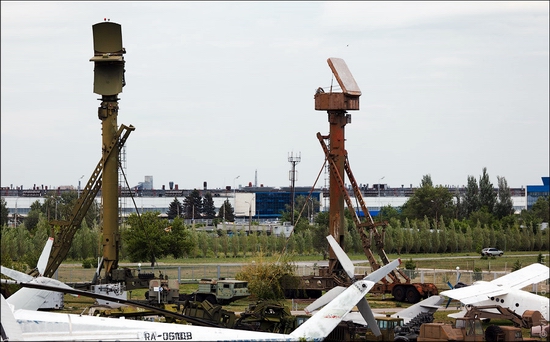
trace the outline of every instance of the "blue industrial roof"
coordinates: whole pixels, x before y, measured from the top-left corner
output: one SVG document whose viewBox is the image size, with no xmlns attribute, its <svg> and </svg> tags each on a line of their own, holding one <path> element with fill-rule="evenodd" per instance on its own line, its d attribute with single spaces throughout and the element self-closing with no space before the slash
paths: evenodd
<svg viewBox="0 0 550 342">
<path fill-rule="evenodd" d="M 550 192 L 550 177 L 541 177 L 543 185 L 527 185 L 526 190 L 527 188 L 527 193 L 534 192 Z"/>
</svg>

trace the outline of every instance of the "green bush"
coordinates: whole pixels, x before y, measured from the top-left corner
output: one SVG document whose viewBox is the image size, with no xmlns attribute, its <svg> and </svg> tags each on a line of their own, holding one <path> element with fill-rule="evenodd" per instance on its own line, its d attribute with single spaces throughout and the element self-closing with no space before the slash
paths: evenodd
<svg viewBox="0 0 550 342">
<path fill-rule="evenodd" d="M 516 259 L 516 263 L 515 261 L 512 271 L 516 271 L 522 268 L 522 264 L 519 259 Z"/>
<path fill-rule="evenodd" d="M 415 270 L 416 268 L 416 264 L 412 259 L 412 258 L 408 260 L 405 263 L 405 269 L 410 270 Z"/>
<path fill-rule="evenodd" d="M 475 267 L 474 270 L 473 277 L 474 281 L 482 280 L 482 269 L 478 267 Z"/>
<path fill-rule="evenodd" d="M 416 263 L 411 258 L 405 262 L 405 269 L 404 271 L 407 276 L 412 279 L 416 277 L 417 273 L 415 271 L 416 267 Z"/>
<path fill-rule="evenodd" d="M 82 263 L 83 268 L 87 268 L 87 269 L 92 267 L 92 261 L 89 259 L 84 259 Z"/>
<path fill-rule="evenodd" d="M 91 267 L 97 268 L 98 264 L 98 262 L 97 258 L 87 258 L 89 259 L 84 259 L 82 263 L 82 267 L 85 268 L 93 268 Z"/>
</svg>

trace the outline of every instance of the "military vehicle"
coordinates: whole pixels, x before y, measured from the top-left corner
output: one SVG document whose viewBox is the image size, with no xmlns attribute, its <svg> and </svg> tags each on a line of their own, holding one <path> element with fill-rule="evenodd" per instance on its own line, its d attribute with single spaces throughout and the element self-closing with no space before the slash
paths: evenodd
<svg viewBox="0 0 550 342">
<path fill-rule="evenodd" d="M 526 311 L 521 317 L 511 310 L 498 306 L 473 307 L 461 318 L 457 318 L 455 324 L 443 323 L 426 323 L 421 325 L 416 341 L 500 341 L 504 342 L 513 341 L 539 341 L 542 339 L 532 338 L 524 338 L 522 332 L 521 328 L 531 328 L 538 325 L 547 324 L 539 311 Z M 481 321 L 492 318 L 509 319 L 515 326 L 490 325 L 483 331 Z M 485 311 L 489 308 L 499 312 L 491 311 Z"/>
<path fill-rule="evenodd" d="M 179 301 L 186 301 L 186 300 L 199 302 L 208 301 L 213 304 L 226 305 L 234 301 L 248 297 L 250 293 L 248 289 L 248 282 L 234 279 L 226 278 L 212 279 L 208 278 L 204 278 L 199 281 L 198 290 L 190 294 L 179 294 Z"/>
</svg>

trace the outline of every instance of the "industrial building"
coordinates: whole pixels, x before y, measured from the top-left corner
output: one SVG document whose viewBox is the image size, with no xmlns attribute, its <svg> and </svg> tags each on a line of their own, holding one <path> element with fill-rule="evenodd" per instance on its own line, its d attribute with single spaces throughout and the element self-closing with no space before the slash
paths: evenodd
<svg viewBox="0 0 550 342">
<path fill-rule="evenodd" d="M 209 191 L 212 195 L 216 209 L 220 208 L 224 201 L 228 200 L 234 208 L 234 213 L 237 221 L 253 220 L 261 222 L 278 220 L 282 213 L 291 202 L 292 187 L 257 187 L 250 185 L 246 186 L 228 187 L 224 189 L 209 189 L 205 187 L 199 190 L 202 196 Z M 120 216 L 124 217 L 136 212 L 159 212 L 161 216 L 165 216 L 171 202 L 176 198 L 182 203 L 193 189 L 180 189 L 171 182 L 168 190 L 164 187 L 157 189 L 152 188 L 153 181 L 152 176 L 147 176 L 146 181 L 131 189 L 120 190 L 119 205 Z M 361 189 L 364 200 L 372 216 L 377 216 L 381 208 L 385 206 L 400 207 L 407 201 L 414 192 L 416 188 L 403 186 L 396 188 L 390 187 L 386 184 L 373 184 L 371 187 L 362 184 Z M 36 201 L 43 203 L 51 194 L 52 189 L 36 185 L 29 189 L 24 189 L 20 187 L 2 187 L 1 196 L 6 201 L 10 216 L 17 215 L 24 218 L 30 210 L 30 205 Z M 516 212 L 530 208 L 540 196 L 549 196 L 549 177 L 542 177 L 542 185 L 528 185 L 524 188 L 511 188 L 513 205 Z M 315 212 L 328 211 L 329 203 L 329 193 L 327 188 L 316 188 L 294 187 L 294 197 L 302 196 L 306 198 L 311 195 L 318 207 L 314 208 Z M 79 191 L 74 186 L 64 186 L 53 190 L 58 194 L 64 191 Z M 449 187 L 449 191 L 453 193 L 464 194 L 465 188 Z M 100 191 L 95 199 L 99 204 L 102 198 Z M 356 203 L 351 190 L 352 202 Z M 308 217 L 314 213 L 307 213 Z M 300 210 L 303 208 L 294 208 Z"/>
</svg>

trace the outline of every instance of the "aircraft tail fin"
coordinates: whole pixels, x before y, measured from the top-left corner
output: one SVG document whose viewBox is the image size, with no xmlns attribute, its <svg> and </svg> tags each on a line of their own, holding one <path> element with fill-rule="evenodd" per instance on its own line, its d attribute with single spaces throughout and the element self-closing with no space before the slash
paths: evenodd
<svg viewBox="0 0 550 342">
<path fill-rule="evenodd" d="M 53 244 L 53 239 L 51 236 L 46 243 L 44 248 L 40 256 L 36 267 L 41 275 L 43 274 L 46 268 Z M 34 277 L 28 274 L 18 271 L 2 266 L 0 269 L 0 272 L 5 275 L 20 282 L 26 282 L 30 281 L 34 279 Z"/>
<path fill-rule="evenodd" d="M 313 310 L 323 305 L 325 306 L 289 335 L 299 339 L 312 340 L 324 340 L 343 319 L 356 305 L 366 321 L 376 326 L 370 326 L 373 332 L 377 337 L 381 334 L 375 321 L 374 315 L 365 297 L 376 282 L 383 278 L 401 263 L 400 258 L 380 268 L 364 279 L 355 282 L 346 289 L 342 287 L 333 288 L 317 301 L 313 303 L 305 310 Z M 352 262 L 330 234 L 327 238 L 338 259 L 351 279 L 355 281 L 354 272 L 354 267 Z"/>
<path fill-rule="evenodd" d="M 345 287 L 337 286 L 328 291 L 309 305 L 304 309 L 307 314 L 314 311 L 325 305 L 331 301 L 345 290 Z M 364 278 L 364 280 L 368 280 L 376 283 L 386 276 L 390 272 L 398 266 L 400 265 L 401 261 L 399 258 L 371 273 L 371 274 Z"/>
<path fill-rule="evenodd" d="M 45 271 L 51 251 L 53 245 L 53 241 L 54 241 L 53 237 L 49 237 L 49 238 L 40 256 L 37 264 L 37 268 L 38 270 L 40 275 L 43 275 Z"/>
<path fill-rule="evenodd" d="M 23 341 L 23 336 L 22 331 L 19 325 L 15 319 L 12 309 L 3 296 L 1 296 L 1 319 L 0 323 L 1 327 L 1 341 Z"/>
<path fill-rule="evenodd" d="M 321 340 L 327 337 L 342 320 L 347 313 L 352 310 L 359 301 L 365 297 L 369 290 L 373 287 L 375 283 L 371 281 L 359 280 L 349 287 L 306 321 L 290 334 L 293 337 L 306 340 Z"/>
</svg>

